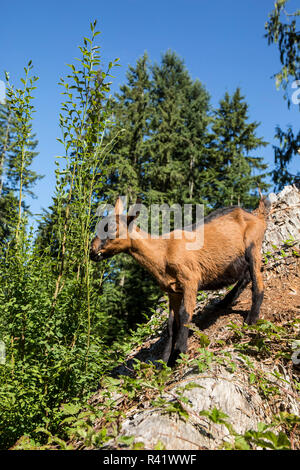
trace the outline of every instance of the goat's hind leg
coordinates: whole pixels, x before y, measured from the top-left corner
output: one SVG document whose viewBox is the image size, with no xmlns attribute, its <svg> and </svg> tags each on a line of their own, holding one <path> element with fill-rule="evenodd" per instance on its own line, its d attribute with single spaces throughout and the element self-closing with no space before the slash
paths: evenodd
<svg viewBox="0 0 300 470">
<path fill-rule="evenodd" d="M 181 353 L 185 353 L 187 349 L 187 343 L 188 339 L 189 331 L 187 324 L 191 321 L 196 304 L 197 287 L 194 288 L 190 286 L 185 289 L 182 301 L 176 318 L 178 327 L 176 334 L 176 336 L 173 332 L 173 337 L 171 353 L 167 364 L 171 367 L 173 366 Z"/>
<path fill-rule="evenodd" d="M 246 323 L 250 324 L 255 324 L 259 316 L 260 310 L 264 295 L 263 284 L 263 280 L 261 270 L 261 258 L 260 249 L 252 242 L 247 249 L 246 254 L 246 258 L 249 264 L 249 269 L 252 282 L 252 305 L 251 310 L 246 319 Z"/>
<path fill-rule="evenodd" d="M 250 273 L 248 267 L 247 267 L 242 278 L 238 281 L 235 285 L 226 295 L 223 299 L 219 301 L 216 305 L 217 308 L 225 308 L 231 305 L 235 302 L 242 292 L 247 286 L 249 283 L 251 279 L 250 277 Z"/>
<path fill-rule="evenodd" d="M 182 295 L 178 294 L 169 294 L 169 307 L 168 330 L 168 337 L 162 357 L 162 360 L 167 363 L 169 363 L 170 356 L 173 349 L 177 337 L 179 326 L 179 312 L 182 301 Z"/>
</svg>

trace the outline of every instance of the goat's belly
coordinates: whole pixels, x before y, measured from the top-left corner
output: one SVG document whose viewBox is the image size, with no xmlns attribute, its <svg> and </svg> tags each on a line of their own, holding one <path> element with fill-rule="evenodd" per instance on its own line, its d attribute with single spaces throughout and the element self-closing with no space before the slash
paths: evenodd
<svg viewBox="0 0 300 470">
<path fill-rule="evenodd" d="M 199 290 L 215 290 L 223 288 L 233 284 L 243 277 L 248 267 L 248 264 L 243 256 L 238 258 L 225 268 L 220 271 L 214 275 L 213 272 L 207 281 L 201 282 L 199 284 Z"/>
</svg>

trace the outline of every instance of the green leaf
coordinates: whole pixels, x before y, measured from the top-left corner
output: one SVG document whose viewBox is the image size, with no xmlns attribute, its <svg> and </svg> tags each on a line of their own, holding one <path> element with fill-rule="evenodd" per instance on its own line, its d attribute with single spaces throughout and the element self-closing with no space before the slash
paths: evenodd
<svg viewBox="0 0 300 470">
<path fill-rule="evenodd" d="M 124 445 L 129 446 L 133 444 L 135 437 L 133 436 L 122 436 L 118 437 L 118 442 L 122 444 L 126 444 Z"/>
<path fill-rule="evenodd" d="M 64 404 L 62 408 L 62 414 L 65 415 L 74 415 L 78 413 L 82 407 L 83 406 L 79 404 L 69 403 L 68 404 Z"/>
<path fill-rule="evenodd" d="M 246 440 L 243 436 L 236 436 L 235 439 L 235 448 L 238 450 L 250 450 L 250 447 Z"/>
<path fill-rule="evenodd" d="M 251 372 L 249 376 L 249 383 L 251 384 L 255 383 L 256 379 L 256 374 L 252 372 Z"/>
</svg>

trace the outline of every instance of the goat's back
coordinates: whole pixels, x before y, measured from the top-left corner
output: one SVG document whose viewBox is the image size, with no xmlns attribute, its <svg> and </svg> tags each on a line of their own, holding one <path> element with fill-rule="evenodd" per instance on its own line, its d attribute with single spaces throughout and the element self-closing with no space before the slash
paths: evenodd
<svg viewBox="0 0 300 470">
<path fill-rule="evenodd" d="M 171 238 L 167 256 L 168 264 L 174 272 L 180 272 L 183 277 L 190 278 L 205 279 L 205 285 L 207 289 L 215 289 L 224 285 L 228 285 L 239 279 L 245 269 L 246 265 L 245 255 L 248 247 L 253 243 L 260 248 L 265 229 L 265 224 L 264 220 L 239 207 L 231 207 L 223 210 L 218 210 L 211 214 L 204 220 L 204 224 L 198 226 L 194 232 L 196 238 L 196 231 L 202 230 L 203 236 L 202 242 L 198 248 L 192 249 L 192 241 L 190 232 L 187 237 L 184 231 L 182 239 Z"/>
</svg>

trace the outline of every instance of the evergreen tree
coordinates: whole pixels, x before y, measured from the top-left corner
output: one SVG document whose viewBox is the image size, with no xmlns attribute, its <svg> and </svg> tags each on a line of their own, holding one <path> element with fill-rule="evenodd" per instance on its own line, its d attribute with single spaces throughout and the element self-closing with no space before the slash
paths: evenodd
<svg viewBox="0 0 300 470">
<path fill-rule="evenodd" d="M 210 167 L 209 154 L 208 150 L 210 142 L 209 127 L 211 120 L 211 116 L 209 100 L 209 95 L 199 80 L 195 80 L 187 91 L 186 98 L 186 105 L 184 110 L 185 122 L 183 137 L 182 154 L 183 167 L 185 178 L 185 182 L 183 188 L 181 188 L 183 203 L 203 204 L 207 205 L 207 187 L 206 183 L 207 171 Z"/>
<path fill-rule="evenodd" d="M 9 151 L 10 146 L 12 119 L 12 115 L 11 111 L 8 106 L 4 103 L 0 103 L 0 197 L 1 195 L 3 186 L 4 174 L 4 167 L 6 159 L 7 152 Z"/>
<path fill-rule="evenodd" d="M 141 195 L 145 204 L 149 206 L 153 203 L 172 203 L 194 202 L 200 200 L 199 188 L 203 189 L 198 178 L 203 168 L 208 123 L 209 95 L 199 81 L 193 82 L 182 60 L 174 53 L 168 51 L 162 58 L 162 63 L 149 68 L 146 53 L 138 61 L 134 67 L 129 67 L 127 74 L 127 82 L 115 97 L 113 108 L 115 126 L 109 134 L 108 139 L 113 135 L 115 142 L 109 157 L 114 169 L 110 174 L 107 182 L 108 192 L 111 202 L 115 202 L 117 195 L 127 195 L 129 203 L 134 202 L 137 195 Z M 112 261 L 113 270 L 110 278 L 114 280 L 115 289 L 119 292 L 119 296 L 110 296 L 110 303 L 116 302 L 115 309 L 122 309 L 122 315 L 128 317 L 129 324 L 133 324 L 140 319 L 141 312 L 148 312 L 161 293 L 151 276 L 130 258 L 124 255 Z"/>
<path fill-rule="evenodd" d="M 267 165 L 263 163 L 262 157 L 252 155 L 259 147 L 268 145 L 263 139 L 256 136 L 256 131 L 259 125 L 257 122 L 248 123 L 248 106 L 240 92 L 238 87 L 232 97 L 226 92 L 224 98 L 219 102 L 219 107 L 214 113 L 214 119 L 212 127 L 212 143 L 210 148 L 212 164 L 210 172 L 210 190 L 209 199 L 213 207 L 217 207 L 231 205 L 242 205 L 250 208 L 255 206 L 257 200 L 255 192 L 259 186 L 261 190 L 266 190 L 268 187 L 264 180 L 268 173 L 261 173 L 262 170 L 266 170 Z"/>
<path fill-rule="evenodd" d="M 289 91 L 293 91 L 296 86 L 299 90 L 300 76 L 300 36 L 299 25 L 300 9 L 287 13 L 286 8 L 288 0 L 276 0 L 273 11 L 270 13 L 269 18 L 265 25 L 266 32 L 265 36 L 269 45 L 273 44 L 277 44 L 281 66 L 281 69 L 275 75 L 277 89 L 281 86 L 284 91 L 284 98 L 287 102 L 289 108 L 292 102 Z M 288 171 L 288 165 L 295 156 L 299 160 L 300 136 L 300 131 L 294 131 L 290 125 L 285 132 L 277 126 L 276 129 L 275 138 L 279 140 L 279 146 L 274 146 L 275 160 L 275 169 L 273 173 L 273 180 L 278 190 L 282 189 L 284 185 L 295 181 L 295 176 Z M 300 111 L 300 103 L 298 99 L 293 105 L 298 105 Z M 298 172 L 296 179 L 300 179 L 300 172 Z"/>
<path fill-rule="evenodd" d="M 30 168 L 32 164 L 33 160 L 38 154 L 35 150 L 38 144 L 38 142 L 33 133 L 29 138 L 26 143 L 26 149 L 25 153 L 26 165 L 24 165 L 23 176 L 23 193 L 31 196 L 32 197 L 36 197 L 32 189 L 33 185 L 40 179 L 44 177 L 38 174 Z M 15 191 L 19 187 L 20 183 L 19 156 L 21 149 L 19 145 L 15 145 L 13 144 L 10 151 L 7 155 L 6 170 L 6 183 L 9 188 Z M 10 137 L 13 139 L 14 137 Z"/>
<path fill-rule="evenodd" d="M 42 215 L 39 221 L 36 235 L 35 240 L 35 246 L 37 250 L 41 254 L 45 253 L 46 250 L 50 256 L 55 259 L 59 259 L 59 225 L 61 218 L 61 214 L 57 211 L 59 211 L 59 204 L 56 197 L 52 197 L 53 202 L 52 205 L 47 208 L 49 209 L 42 209 Z M 65 217 L 65 208 L 61 211 L 63 211 Z"/>
<path fill-rule="evenodd" d="M 37 155 L 35 149 L 38 143 L 33 134 L 29 134 L 24 149 L 21 149 L 22 144 L 18 136 L 20 126 L 20 122 L 16 117 L 16 113 L 13 112 L 9 98 L 6 103 L 0 105 L 0 239 L 3 243 L 7 243 L 10 238 L 12 227 L 15 226 L 17 215 L 21 173 L 20 168 L 20 156 L 23 150 L 24 162 L 22 172 L 22 193 L 34 197 L 34 193 L 31 190 L 36 181 L 42 177 L 30 169 L 33 160 Z M 23 198 L 21 202 L 22 207 L 25 212 L 29 213 L 29 207 Z"/>
<path fill-rule="evenodd" d="M 161 65 L 155 64 L 152 70 L 153 74 L 153 81 L 151 97 L 153 113 L 150 124 L 151 132 L 147 143 L 149 158 L 147 173 L 149 184 L 148 196 L 149 202 L 166 202 L 170 204 L 196 201 L 200 199 L 195 181 L 203 168 L 203 151 L 205 147 L 208 121 L 209 95 L 199 81 L 193 82 L 183 62 L 174 52 L 169 51 L 163 55 Z"/>
<path fill-rule="evenodd" d="M 1 195 L 0 200 L 0 245 L 4 248 L 10 240 L 13 232 L 13 228 L 16 224 L 17 216 L 17 199 L 12 191 L 3 186 Z"/>
<path fill-rule="evenodd" d="M 300 80 L 300 35 L 298 18 L 300 17 L 300 9 L 287 13 L 286 7 L 287 7 L 288 0 L 276 0 L 274 3 L 274 10 L 269 14 L 269 18 L 265 25 L 266 32 L 265 36 L 267 39 L 269 45 L 273 44 L 277 44 L 281 66 L 281 69 L 274 76 L 276 80 L 276 86 L 278 87 L 282 86 L 284 93 L 284 98 L 287 102 L 289 108 L 291 104 L 289 93 L 291 81 Z"/>
<path fill-rule="evenodd" d="M 146 170 L 148 164 L 147 157 L 147 140 L 149 136 L 149 121 L 151 117 L 152 109 L 150 101 L 151 81 L 147 53 L 137 60 L 135 66 L 129 66 L 126 76 L 127 80 L 125 84 L 120 87 L 120 92 L 116 93 L 112 104 L 112 108 L 114 125 L 107 135 L 107 141 L 114 141 L 107 160 L 110 169 L 105 190 L 106 198 L 113 204 L 119 195 L 126 196 L 129 205 L 134 203 L 138 195 L 147 196 L 148 182 Z M 161 293 L 155 282 L 151 278 L 150 274 L 137 264 L 132 258 L 122 254 L 117 258 L 112 260 L 111 267 L 110 281 L 113 281 L 114 289 L 111 288 L 112 282 L 105 283 L 103 287 L 108 309 L 118 313 L 123 318 L 127 318 L 128 325 L 132 327 L 135 323 L 142 320 L 141 313 L 148 313 Z"/>
<path fill-rule="evenodd" d="M 151 134 L 148 142 L 149 160 L 149 164 L 147 170 L 147 175 L 149 179 L 149 187 L 148 198 L 150 203 L 174 202 L 174 194 L 178 187 L 182 187 L 184 180 L 182 161 L 179 157 L 179 149 L 182 148 L 182 143 L 184 128 L 184 117 L 181 111 L 184 106 L 185 90 L 191 85 L 191 81 L 182 61 L 173 52 L 169 51 L 162 58 L 161 65 L 155 64 L 152 70 L 153 74 L 152 102 L 154 112 L 151 118 Z"/>
<path fill-rule="evenodd" d="M 295 181 L 300 180 L 300 171 L 298 171 L 298 175 L 292 175 L 288 169 L 288 165 L 291 161 L 294 156 L 299 159 L 300 149 L 300 130 L 297 135 L 294 133 L 292 127 L 288 126 L 286 131 L 283 131 L 278 125 L 276 128 L 275 138 L 279 140 L 279 146 L 273 146 L 274 150 L 275 158 L 275 169 L 273 172 L 273 180 L 275 184 L 276 189 L 278 190 L 282 189 L 285 185 Z"/>
<path fill-rule="evenodd" d="M 11 138 L 12 114 L 7 104 L 3 103 L 0 106 L 0 239 L 3 244 L 9 240 L 9 236 L 11 232 L 10 226 L 13 225 L 13 220 L 16 215 L 17 200 L 14 196 L 12 191 L 7 188 L 4 183 L 5 173 L 5 165 L 8 151 L 10 150 Z"/>
<path fill-rule="evenodd" d="M 145 182 L 145 140 L 149 134 L 150 103 L 150 88 L 151 86 L 148 67 L 148 58 L 146 52 L 137 62 L 135 67 L 130 66 L 127 72 L 127 83 L 120 87 L 120 92 L 116 94 L 112 105 L 112 109 L 114 117 L 114 126 L 112 130 L 109 134 L 108 139 L 113 140 L 113 145 L 109 157 L 111 169 L 109 174 L 107 183 L 110 199 L 113 204 L 119 195 L 127 196 L 129 202 L 135 202 L 136 196 L 140 193 L 145 191 L 147 186 Z"/>
</svg>

